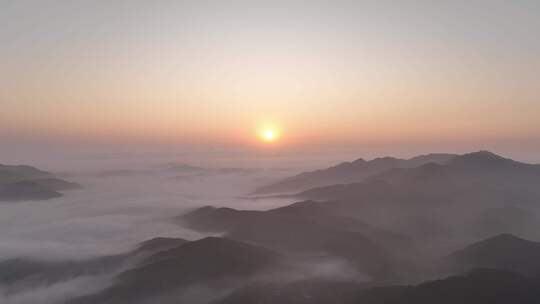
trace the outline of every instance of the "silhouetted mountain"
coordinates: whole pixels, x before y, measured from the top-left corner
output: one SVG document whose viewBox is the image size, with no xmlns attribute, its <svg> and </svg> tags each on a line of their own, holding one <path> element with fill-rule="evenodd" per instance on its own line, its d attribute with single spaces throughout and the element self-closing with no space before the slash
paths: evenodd
<svg viewBox="0 0 540 304">
<path fill-rule="evenodd" d="M 137 245 L 135 249 L 124 254 L 113 255 L 82 260 L 66 261 L 43 261 L 26 258 L 18 258 L 6 260 L 0 262 L 0 285 L 11 285 L 20 283 L 27 284 L 31 283 L 40 284 L 48 284 L 80 276 L 95 275 L 105 273 L 110 273 L 133 264 L 156 253 L 180 246 L 188 241 L 177 238 L 155 238 Z"/>
<path fill-rule="evenodd" d="M 392 199 L 403 198 L 399 194 L 397 189 L 387 182 L 376 180 L 378 181 L 369 181 L 361 183 L 339 184 L 329 186 L 313 188 L 299 193 L 295 196 L 302 198 L 318 200 L 343 201 L 344 200 L 355 200 L 359 201 L 366 200 Z"/>
<path fill-rule="evenodd" d="M 299 196 L 306 197 L 335 199 L 346 197 L 362 196 L 362 192 L 366 191 L 366 188 L 377 187 L 376 181 L 379 187 L 386 187 L 390 185 L 401 191 L 414 191 L 426 193 L 431 192 L 445 196 L 451 192 L 455 192 L 457 186 L 461 192 L 465 187 L 484 190 L 487 188 L 492 191 L 497 190 L 502 191 L 513 190 L 519 199 L 519 192 L 523 191 L 523 196 L 533 193 L 540 193 L 536 186 L 540 180 L 540 165 L 525 164 L 501 157 L 489 152 L 482 151 L 453 157 L 445 164 L 428 163 L 412 168 L 395 168 L 370 176 L 365 183 L 353 183 L 345 185 L 335 185 L 324 187 L 318 187 L 302 192 Z M 367 183 L 371 186 L 361 186 Z"/>
<path fill-rule="evenodd" d="M 448 261 L 461 268 L 489 268 L 509 270 L 528 275 L 540 275 L 540 243 L 530 241 L 508 234 L 503 234 L 472 244 L 461 250 L 454 253 L 448 257 Z"/>
<path fill-rule="evenodd" d="M 314 188 L 295 195 L 302 199 L 331 201 L 324 211 L 337 216 L 355 217 L 368 224 L 405 234 L 414 239 L 417 244 L 424 244 L 426 254 L 430 254 L 433 258 L 438 254 L 443 254 L 455 246 L 464 245 L 458 241 L 475 236 L 483 236 L 506 232 L 518 232 L 522 235 L 535 237 L 539 235 L 536 222 L 535 207 L 540 198 L 540 166 L 521 163 L 500 157 L 488 152 L 481 151 L 455 157 L 446 164 L 429 163 L 413 168 L 394 168 L 367 178 L 364 182 L 359 183 L 343 184 Z M 501 206 L 519 207 L 530 214 L 526 216 L 516 210 L 505 218 L 504 214 L 494 215 Z M 508 231 L 502 226 L 489 224 L 502 217 Z"/>
<path fill-rule="evenodd" d="M 52 177 L 50 178 L 46 178 L 34 179 L 30 181 L 48 189 L 51 189 L 55 191 L 61 191 L 79 188 L 81 186 L 80 185 L 76 183 L 70 182 L 57 178 Z"/>
<path fill-rule="evenodd" d="M 0 164 L 0 201 L 38 200 L 48 199 L 58 197 L 62 195 L 59 191 L 73 189 L 79 187 L 78 184 L 65 181 L 54 177 L 52 173 L 46 172 L 30 166 L 9 166 Z"/>
<path fill-rule="evenodd" d="M 71 279 L 76 277 L 94 275 L 111 272 L 122 267 L 128 256 L 126 255 L 115 255 L 79 261 L 39 261 L 23 258 L 10 259 L 0 262 L 0 285 L 4 286 L 33 285 L 46 285 Z"/>
<path fill-rule="evenodd" d="M 444 165 L 431 163 L 412 168 L 395 168 L 372 176 L 362 183 L 343 184 L 314 188 L 300 193 L 296 196 L 307 199 L 343 201 L 355 202 L 356 206 L 369 202 L 374 202 L 397 205 L 410 204 L 452 205 L 461 204 L 467 205 L 467 211 L 471 212 L 481 207 L 495 207 L 512 203 L 528 204 L 535 203 L 540 199 L 540 190 L 537 186 L 540 182 L 540 166 L 521 163 L 500 157 L 488 152 L 481 151 L 455 157 Z"/>
<path fill-rule="evenodd" d="M 133 253 L 136 254 L 143 254 L 148 255 L 162 251 L 168 250 L 179 246 L 189 241 L 179 238 L 156 237 L 156 238 L 151 239 L 141 243 L 136 249 Z"/>
<path fill-rule="evenodd" d="M 534 165 L 529 165 L 512 160 L 498 155 L 489 151 L 481 150 L 482 151 L 473 152 L 461 155 L 451 160 L 449 164 L 456 166 L 460 165 L 469 168 L 478 168 L 495 169 L 500 167 L 509 166 L 536 166 Z"/>
<path fill-rule="evenodd" d="M 477 269 L 465 275 L 454 276 L 444 279 L 426 282 L 416 286 L 388 287 L 376 288 L 365 292 L 358 298 L 356 303 L 371 304 L 430 304 L 434 303 L 443 304 L 501 304 L 514 303 L 531 304 L 540 302 L 539 280 L 523 276 L 507 271 L 483 269 Z"/>
<path fill-rule="evenodd" d="M 8 201 L 31 200 L 44 200 L 59 197 L 63 195 L 59 192 L 43 186 L 36 182 L 32 181 L 19 181 L 17 182 L 8 183 L 0 185 L 0 201 Z"/>
<path fill-rule="evenodd" d="M 417 181 L 421 177 L 425 177 L 426 180 L 435 180 L 455 183 L 461 185 L 486 186 L 506 190 L 525 191 L 526 195 L 531 190 L 537 190 L 536 186 L 540 180 L 540 165 L 523 163 L 508 159 L 486 151 L 482 151 L 461 155 L 452 159 L 446 164 L 436 168 L 425 166 L 409 169 L 395 170 L 373 177 L 393 182 L 408 182 L 415 177 Z"/>
<path fill-rule="evenodd" d="M 449 304 L 504 304 L 513 303 L 528 304 L 539 303 L 540 297 L 539 280 L 523 276 L 507 271 L 483 269 L 477 269 L 464 275 L 454 276 L 439 280 L 430 281 L 414 286 L 391 286 L 366 289 L 366 285 L 352 282 L 328 282 L 324 281 L 316 282 L 311 281 L 288 284 L 263 284 L 251 285 L 237 290 L 214 304 L 249 304 L 253 303 L 268 304 L 278 303 L 297 304 L 332 304 L 336 303 L 345 304 Z"/>
<path fill-rule="evenodd" d="M 225 232 L 228 237 L 239 240 L 257 244 L 280 251 L 292 253 L 315 254 L 325 253 L 330 256 L 342 258 L 350 262 L 361 271 L 378 279 L 396 277 L 398 258 L 389 252 L 391 248 L 398 248 L 405 251 L 412 246 L 410 239 L 402 235 L 367 225 L 356 219 L 324 213 L 324 206 L 316 202 L 301 202 L 289 206 L 266 211 L 243 211 L 227 208 L 203 207 L 181 217 L 182 224 L 201 231 Z M 401 261 L 404 269 L 406 262 Z"/>
<path fill-rule="evenodd" d="M 50 172 L 43 171 L 31 166 L 19 165 L 6 165 L 0 164 L 0 183 L 11 182 L 29 179 L 34 179 L 38 178 L 51 177 L 52 175 Z"/>
<path fill-rule="evenodd" d="M 449 162 L 451 160 L 458 156 L 457 154 L 443 153 L 429 153 L 431 154 L 421 155 L 417 156 L 407 160 L 407 167 L 416 167 L 425 164 L 432 163 L 441 164 L 445 164 Z"/>
<path fill-rule="evenodd" d="M 209 237 L 201 240 L 185 243 L 177 247 L 154 254 L 144 259 L 135 267 L 120 274 L 113 286 L 95 295 L 75 299 L 69 303 L 112 303 L 116 304 L 125 303 L 138 303 L 151 300 L 154 296 L 162 300 L 155 300 L 160 303 L 169 297 L 171 301 L 178 295 L 182 288 L 191 286 L 195 284 L 208 284 L 220 282 L 226 286 L 228 280 L 232 281 L 242 278 L 246 279 L 269 267 L 277 265 L 281 259 L 279 255 L 267 249 L 223 238 Z"/>
<path fill-rule="evenodd" d="M 416 157 L 407 160 L 390 157 L 377 158 L 370 161 L 359 159 L 352 162 L 345 162 L 329 168 L 325 169 L 302 173 L 285 179 L 276 183 L 262 187 L 256 190 L 253 194 L 286 193 L 291 193 L 300 191 L 315 187 L 335 184 L 359 182 L 372 175 L 394 168 L 409 168 L 418 166 L 427 163 L 446 163 L 457 155 L 449 154 L 430 154 Z"/>
</svg>

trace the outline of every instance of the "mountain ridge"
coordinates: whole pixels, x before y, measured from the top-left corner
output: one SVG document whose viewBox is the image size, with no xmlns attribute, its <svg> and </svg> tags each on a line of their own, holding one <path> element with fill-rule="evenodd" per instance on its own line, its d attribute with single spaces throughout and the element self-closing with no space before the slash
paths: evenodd
<svg viewBox="0 0 540 304">
<path fill-rule="evenodd" d="M 289 177 L 275 183 L 258 188 L 252 194 L 289 193 L 314 187 L 342 183 L 360 182 L 372 175 L 393 168 L 414 167 L 428 162 L 445 163 L 457 155 L 452 154 L 438 153 L 417 156 L 409 159 L 402 159 L 391 157 L 380 157 L 367 161 L 361 158 L 350 162 L 344 162 L 328 168 L 313 171 L 305 172 Z"/>
</svg>

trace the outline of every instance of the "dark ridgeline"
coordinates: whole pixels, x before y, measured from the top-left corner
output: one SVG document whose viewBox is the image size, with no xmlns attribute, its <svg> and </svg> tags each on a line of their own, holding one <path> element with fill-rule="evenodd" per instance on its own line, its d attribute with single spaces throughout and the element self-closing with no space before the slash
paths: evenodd
<svg viewBox="0 0 540 304">
<path fill-rule="evenodd" d="M 34 167 L 21 165 L 13 166 L 0 164 L 0 201 L 42 200 L 49 199 L 62 196 L 61 191 L 79 188 L 78 184 L 66 181 L 55 177 L 52 173 L 40 170 Z"/>
<path fill-rule="evenodd" d="M 460 270 L 465 270 L 475 268 L 486 268 L 501 269 L 516 272 L 525 275 L 535 276 L 540 274 L 540 243 L 526 240 L 510 234 L 501 234 L 470 245 L 450 255 L 447 259 L 453 266 Z"/>
<path fill-rule="evenodd" d="M 265 211 L 243 211 L 226 208 L 203 207 L 185 215 L 179 218 L 181 223 L 193 229 L 209 232 L 226 232 L 227 237 L 244 242 L 254 243 L 281 252 L 305 256 L 324 254 L 346 260 L 359 271 L 371 277 L 382 280 L 399 278 L 399 272 L 410 267 L 397 250 L 399 247 L 402 251 L 411 250 L 413 245 L 409 238 L 401 234 L 373 227 L 356 219 L 328 214 L 317 210 L 317 202 L 303 202 L 286 207 Z"/>
<path fill-rule="evenodd" d="M 476 269 L 468 273 L 426 282 L 418 285 L 400 286 L 391 286 L 368 288 L 359 284 L 350 283 L 320 282 L 307 282 L 285 285 L 276 284 L 263 286 L 259 285 L 245 287 L 237 290 L 223 299 L 214 302 L 211 304 L 249 304 L 253 303 L 266 304 L 282 303 L 293 304 L 329 304 L 333 303 L 348 304 L 453 304 L 506 304 L 510 303 L 531 304 L 539 303 L 540 295 L 540 280 L 536 277 L 528 277 L 502 270 L 484 269 Z"/>
<path fill-rule="evenodd" d="M 485 151 L 456 156 L 444 165 L 431 163 L 412 168 L 393 169 L 371 176 L 362 183 L 342 184 L 315 188 L 298 193 L 297 198 L 335 202 L 328 207 L 335 213 L 358 217 L 368 223 L 404 233 L 411 236 L 416 240 L 435 242 L 468 237 L 486 237 L 502 233 L 516 233 L 529 238 L 539 238 L 537 215 L 538 211 L 537 204 L 540 198 L 540 166 L 522 163 L 507 159 Z"/>
<path fill-rule="evenodd" d="M 454 157 L 445 164 L 429 163 L 412 168 L 396 168 L 372 175 L 362 183 L 354 183 L 315 188 L 299 193 L 298 196 L 310 198 L 325 199 L 356 199 L 364 197 L 374 199 L 371 195 L 384 196 L 386 191 L 397 191 L 396 195 L 410 197 L 417 199 L 423 196 L 430 199 L 449 200 L 465 191 L 464 193 L 489 191 L 489 193 L 508 195 L 498 199 L 527 199 L 529 194 L 537 195 L 540 191 L 537 186 L 540 179 L 540 165 L 532 165 L 518 162 L 498 156 L 489 152 L 482 151 Z M 375 192 L 368 192 L 373 187 Z M 412 193 L 403 193 L 406 191 L 412 191 Z M 536 198 L 531 196 L 531 201 Z"/>
<path fill-rule="evenodd" d="M 266 194 L 273 194 L 294 193 L 316 187 L 338 184 L 360 182 L 372 175 L 386 171 L 395 168 L 410 168 L 429 163 L 435 163 L 444 164 L 457 155 L 452 154 L 429 154 L 407 159 L 401 159 L 390 157 L 386 157 L 378 158 L 368 161 L 360 159 L 350 162 L 344 162 L 329 168 L 303 173 L 290 177 L 284 179 L 275 183 L 261 187 L 252 193 L 257 195 Z"/>
<path fill-rule="evenodd" d="M 108 303 L 112 304 L 129 303 L 173 303 L 177 302 L 178 291 L 199 284 L 208 284 L 225 289 L 237 286 L 238 281 L 246 280 L 268 268 L 277 265 L 281 259 L 280 255 L 267 249 L 223 238 L 209 237 L 197 241 L 185 242 L 175 247 L 157 252 L 137 261 L 131 268 L 122 272 L 117 275 L 113 286 L 94 295 L 73 299 L 68 303 Z"/>
<path fill-rule="evenodd" d="M 76 277 L 104 274 L 132 267 L 142 260 L 156 253 L 177 247 L 187 242 L 186 240 L 177 238 L 154 238 L 138 245 L 131 251 L 127 253 L 93 258 L 84 260 L 60 261 L 35 260 L 27 258 L 18 258 L 5 260 L 0 262 L 0 285 L 14 289 L 21 285 L 33 284 L 37 285 L 45 283 L 50 284 L 61 282 Z"/>
</svg>

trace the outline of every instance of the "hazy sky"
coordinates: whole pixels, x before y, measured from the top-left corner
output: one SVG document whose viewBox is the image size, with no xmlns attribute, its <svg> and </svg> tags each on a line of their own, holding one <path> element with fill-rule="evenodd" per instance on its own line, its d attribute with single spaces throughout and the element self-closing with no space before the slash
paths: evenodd
<svg viewBox="0 0 540 304">
<path fill-rule="evenodd" d="M 282 130 L 281 146 L 321 145 L 362 145 L 400 143 L 405 146 L 432 142 L 509 143 L 517 149 L 540 149 L 540 1 L 203 1 L 52 1 L 0 0 L 0 138 L 11 141 L 60 139 L 69 142 L 205 143 L 249 146 L 257 142 L 254 133 L 263 124 L 273 124 Z"/>
</svg>

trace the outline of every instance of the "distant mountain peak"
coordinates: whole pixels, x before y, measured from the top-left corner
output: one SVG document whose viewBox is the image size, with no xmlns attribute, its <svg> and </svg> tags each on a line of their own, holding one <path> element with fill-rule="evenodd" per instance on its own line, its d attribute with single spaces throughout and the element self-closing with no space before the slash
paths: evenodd
<svg viewBox="0 0 540 304">
<path fill-rule="evenodd" d="M 489 238 L 472 244 L 454 253 L 450 257 L 459 267 L 476 268 L 489 268 L 510 270 L 523 274 L 537 274 L 540 270 L 540 243 L 523 239 L 512 234 L 504 233 Z"/>
<path fill-rule="evenodd" d="M 165 258 L 180 259 L 187 253 L 191 257 L 199 259 L 213 257 L 219 255 L 223 258 L 231 258 L 241 260 L 238 256 L 248 256 L 253 255 L 254 258 L 258 258 L 269 261 L 273 259 L 277 259 L 278 254 L 270 250 L 263 247 L 242 242 L 228 238 L 216 237 L 210 236 L 195 241 L 185 242 L 169 250 L 159 252 L 151 256 L 144 261 L 143 264 L 148 264 L 162 260 Z"/>
<path fill-rule="evenodd" d="M 503 254 L 504 251 L 509 251 L 506 253 L 523 254 L 522 250 L 517 250 L 519 249 L 526 248 L 530 250 L 534 248 L 537 253 L 540 254 L 540 243 L 539 243 L 521 238 L 509 233 L 502 233 L 472 244 L 459 251 L 456 252 L 455 255 L 466 256 L 474 256 L 480 259 L 483 255 L 485 259 L 488 254 Z"/>
<path fill-rule="evenodd" d="M 510 160 L 492 152 L 485 150 L 479 150 L 481 151 L 473 152 L 469 153 L 458 156 L 457 159 L 478 160 L 490 160 L 495 161 Z"/>
<path fill-rule="evenodd" d="M 388 161 L 401 160 L 399 159 L 394 157 L 388 156 L 384 156 L 382 157 L 378 157 L 373 159 L 372 161 Z"/>
<path fill-rule="evenodd" d="M 63 195 L 59 191 L 79 188 L 78 184 L 69 182 L 55 177 L 52 173 L 40 170 L 32 166 L 20 165 L 4 165 L 0 164 L 0 201 L 40 200 L 55 198 Z"/>
<path fill-rule="evenodd" d="M 188 242 L 187 240 L 179 238 L 157 237 L 150 239 L 139 244 L 135 251 L 137 253 L 153 253 L 174 248 Z"/>
<path fill-rule="evenodd" d="M 532 242 L 509 233 L 502 233 L 489 238 L 481 242 L 481 243 L 486 244 L 490 243 L 509 242 Z"/>
<path fill-rule="evenodd" d="M 439 163 L 444 164 L 457 155 L 450 154 L 434 153 L 435 154 L 422 155 L 409 159 L 404 159 L 387 156 L 375 158 L 368 161 L 361 158 L 355 160 L 351 162 L 343 162 L 331 167 L 302 173 L 284 179 L 275 183 L 261 187 L 254 192 L 254 194 L 264 194 L 275 193 L 285 194 L 295 193 L 317 187 L 322 187 L 337 184 L 355 183 L 364 181 L 371 176 L 396 168 L 413 168 L 428 163 Z"/>
<path fill-rule="evenodd" d="M 528 165 L 508 158 L 506 158 L 489 151 L 482 150 L 475 152 L 469 153 L 457 156 L 449 162 L 449 165 L 462 166 L 470 168 L 479 167 L 492 168 L 496 168 L 504 166 L 521 165 Z"/>
<path fill-rule="evenodd" d="M 468 156 L 486 157 L 497 159 L 505 159 L 505 158 L 490 151 L 486 150 L 480 150 L 476 152 L 470 152 L 472 153 L 465 154 L 465 156 L 470 155 Z"/>
<path fill-rule="evenodd" d="M 351 162 L 353 164 L 360 164 L 368 162 L 366 160 L 362 158 L 359 158 Z"/>
</svg>

